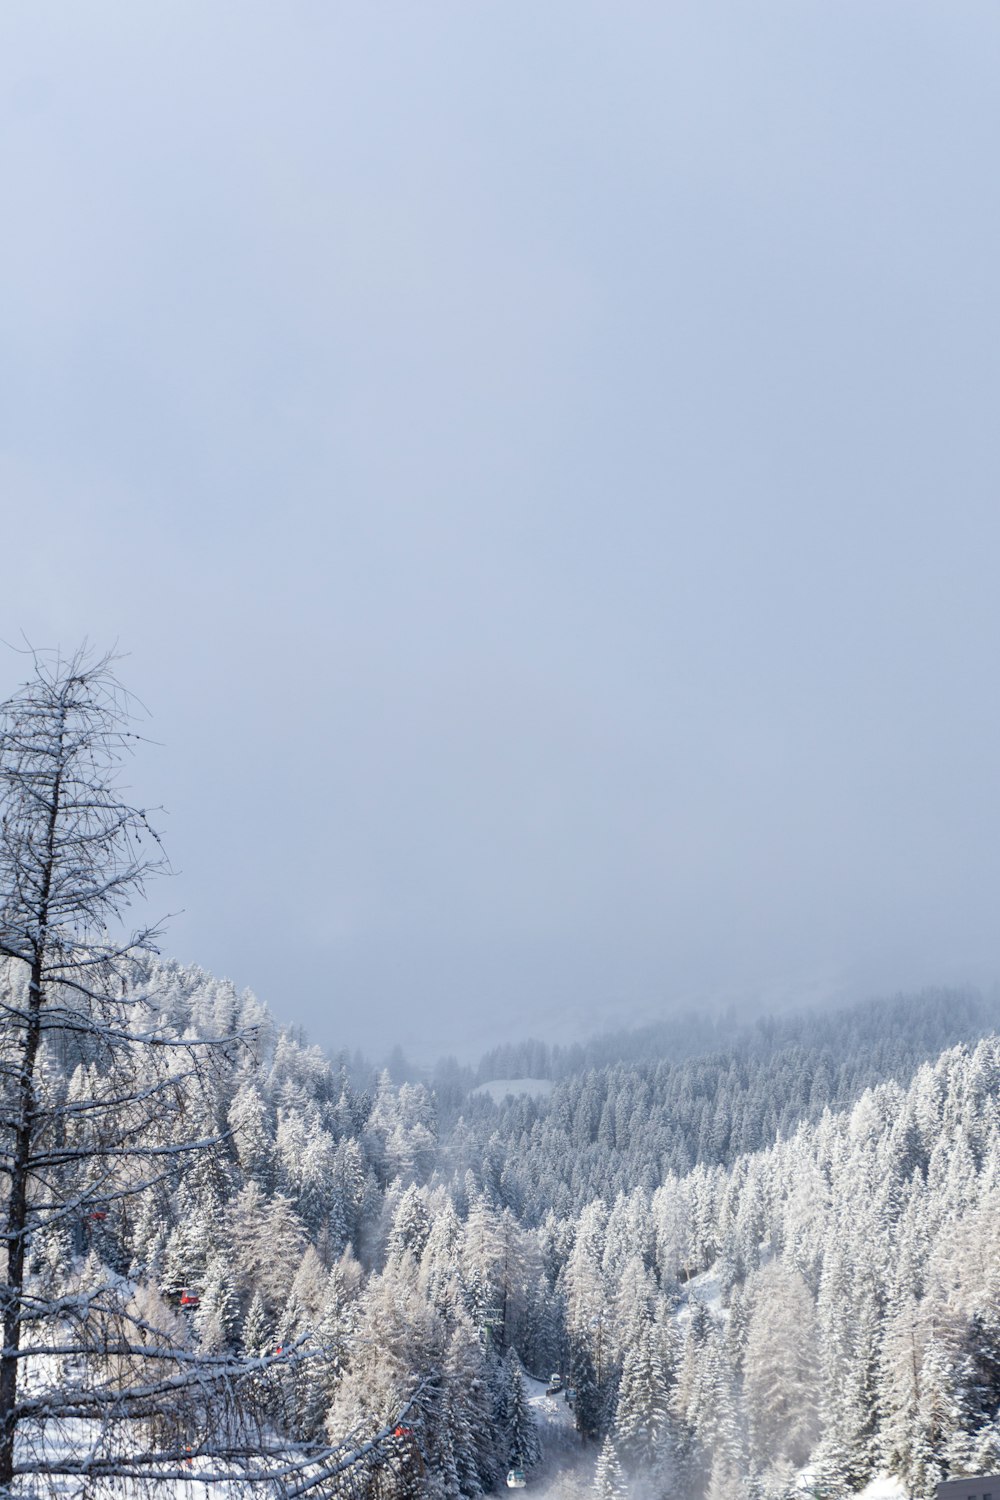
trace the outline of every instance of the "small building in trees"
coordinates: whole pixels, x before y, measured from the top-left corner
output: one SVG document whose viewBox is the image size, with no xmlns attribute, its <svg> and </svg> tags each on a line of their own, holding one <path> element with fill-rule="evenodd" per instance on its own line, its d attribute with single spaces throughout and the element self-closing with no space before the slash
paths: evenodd
<svg viewBox="0 0 1000 1500">
<path fill-rule="evenodd" d="M 1000 1475 L 987 1475 L 985 1476 L 973 1476 L 941 1482 L 936 1488 L 936 1500 L 1000 1500 Z"/>
</svg>

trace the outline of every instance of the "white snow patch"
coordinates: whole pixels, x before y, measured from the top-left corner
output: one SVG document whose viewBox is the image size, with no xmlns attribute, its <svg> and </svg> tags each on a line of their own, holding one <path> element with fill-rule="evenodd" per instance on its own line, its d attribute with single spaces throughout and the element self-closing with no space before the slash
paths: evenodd
<svg viewBox="0 0 1000 1500">
<path fill-rule="evenodd" d="M 691 1302 L 696 1300 L 702 1303 L 717 1322 L 724 1322 L 728 1317 L 728 1310 L 722 1306 L 722 1292 L 719 1276 L 714 1266 L 693 1278 L 682 1287 L 682 1299 L 676 1314 L 677 1322 L 683 1323 L 690 1319 L 691 1313 Z"/>
<path fill-rule="evenodd" d="M 530 1406 L 544 1442 L 547 1431 L 555 1430 L 575 1432 L 575 1420 L 573 1412 L 565 1400 L 564 1391 L 551 1396 L 546 1394 L 547 1383 L 525 1374 L 524 1384 Z"/>
<path fill-rule="evenodd" d="M 900 1479 L 883 1475 L 875 1478 L 860 1492 L 855 1492 L 856 1500 L 907 1500 L 907 1493 Z M 816 1467 L 810 1464 L 803 1468 L 796 1477 L 795 1488 L 797 1492 L 811 1494 L 816 1475 Z"/>
<path fill-rule="evenodd" d="M 502 1102 L 504 1098 L 525 1095 L 535 1098 L 547 1098 L 555 1087 L 551 1079 L 525 1077 L 525 1078 L 492 1080 L 481 1085 L 472 1091 L 472 1095 L 488 1094 L 497 1103 Z"/>
<path fill-rule="evenodd" d="M 882 1475 L 875 1478 L 860 1492 L 854 1492 L 855 1500 L 908 1500 L 907 1492 L 900 1479 Z M 817 1477 L 816 1465 L 808 1464 L 798 1472 L 795 1481 L 795 1492 L 804 1496 L 813 1494 L 813 1486 Z"/>
</svg>

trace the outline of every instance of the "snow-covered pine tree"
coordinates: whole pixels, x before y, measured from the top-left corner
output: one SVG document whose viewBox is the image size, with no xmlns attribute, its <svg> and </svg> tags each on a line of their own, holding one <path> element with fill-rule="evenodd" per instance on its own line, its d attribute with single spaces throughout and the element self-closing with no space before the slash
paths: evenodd
<svg viewBox="0 0 1000 1500">
<path fill-rule="evenodd" d="M 470 1322 L 459 1316 L 450 1337 L 444 1367 L 447 1399 L 445 1421 L 460 1490 L 464 1495 L 475 1496 L 492 1487 L 499 1473 L 491 1415 L 490 1392 L 484 1368 L 484 1354 Z"/>
<path fill-rule="evenodd" d="M 578 1337 L 570 1341 L 570 1372 L 572 1387 L 575 1391 L 574 1410 L 576 1427 L 584 1442 L 593 1441 L 600 1435 L 602 1418 L 602 1402 L 593 1361 L 588 1344 Z"/>
<path fill-rule="evenodd" d="M 801 1274 L 793 1268 L 775 1262 L 756 1273 L 744 1360 L 744 1388 L 752 1453 L 761 1468 L 776 1458 L 787 1458 L 793 1466 L 805 1462 L 817 1435 L 816 1406 L 819 1378 L 814 1303 Z"/>
<path fill-rule="evenodd" d="M 595 1466 L 594 1491 L 599 1500 L 623 1500 L 628 1491 L 624 1472 L 610 1433 L 604 1441 Z"/>
<path fill-rule="evenodd" d="M 504 1379 L 506 1390 L 505 1413 L 505 1437 L 508 1454 L 508 1462 L 515 1467 L 527 1468 L 537 1463 L 540 1456 L 538 1433 L 533 1414 L 528 1403 L 523 1376 L 523 1369 L 516 1349 L 510 1348 L 504 1362 Z"/>
<path fill-rule="evenodd" d="M 240 1323 L 239 1306 L 228 1264 L 222 1255 L 216 1254 L 209 1259 L 199 1306 L 193 1318 L 202 1349 L 216 1354 L 235 1345 Z"/>
</svg>

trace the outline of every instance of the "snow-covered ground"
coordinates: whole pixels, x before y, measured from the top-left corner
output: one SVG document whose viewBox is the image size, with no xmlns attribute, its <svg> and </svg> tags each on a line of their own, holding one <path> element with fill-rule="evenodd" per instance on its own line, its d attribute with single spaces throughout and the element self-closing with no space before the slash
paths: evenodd
<svg viewBox="0 0 1000 1500">
<path fill-rule="evenodd" d="M 880 1476 L 870 1482 L 858 1496 L 858 1500 L 906 1500 L 906 1491 L 900 1480 L 894 1477 Z"/>
<path fill-rule="evenodd" d="M 556 1438 L 560 1443 L 568 1433 L 578 1444 L 573 1412 L 565 1400 L 564 1390 L 552 1396 L 546 1393 L 548 1383 L 525 1374 L 524 1382 L 531 1408 L 542 1439 L 543 1449 Z"/>
<path fill-rule="evenodd" d="M 901 1482 L 896 1478 L 882 1475 L 875 1478 L 860 1492 L 855 1492 L 856 1500 L 907 1500 L 907 1492 Z M 804 1495 L 812 1494 L 815 1480 L 815 1470 L 812 1465 L 808 1465 L 798 1473 L 795 1484 L 796 1490 Z"/>
<path fill-rule="evenodd" d="M 482 1084 L 472 1091 L 472 1095 L 487 1094 L 497 1103 L 509 1096 L 527 1095 L 531 1097 L 544 1098 L 551 1094 L 554 1084 L 551 1079 L 527 1077 L 523 1078 L 492 1080 Z"/>
<path fill-rule="evenodd" d="M 542 1453 L 541 1462 L 528 1476 L 529 1487 L 538 1499 L 551 1494 L 552 1500 L 572 1494 L 581 1494 L 589 1488 L 593 1477 L 594 1453 L 584 1453 L 576 1430 L 573 1412 L 565 1401 L 563 1392 L 550 1396 L 546 1394 L 546 1383 L 525 1374 L 524 1382 L 529 1404 L 538 1429 Z"/>
<path fill-rule="evenodd" d="M 584 1449 L 576 1430 L 573 1412 L 565 1401 L 563 1392 L 550 1396 L 546 1395 L 546 1384 L 525 1374 L 524 1384 L 540 1436 L 542 1452 L 541 1462 L 527 1475 L 530 1500 L 591 1500 L 596 1452 L 593 1448 Z"/>
<path fill-rule="evenodd" d="M 725 1321 L 728 1317 L 728 1309 L 722 1307 L 722 1297 L 719 1277 L 714 1266 L 687 1282 L 682 1289 L 680 1303 L 675 1314 L 677 1322 L 683 1325 L 690 1319 L 692 1300 L 700 1301 L 707 1309 L 716 1321 Z"/>
</svg>

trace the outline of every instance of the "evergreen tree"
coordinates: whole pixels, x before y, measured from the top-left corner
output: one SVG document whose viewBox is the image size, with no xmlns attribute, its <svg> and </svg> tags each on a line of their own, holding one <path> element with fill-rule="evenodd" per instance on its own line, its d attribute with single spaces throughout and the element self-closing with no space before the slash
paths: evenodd
<svg viewBox="0 0 1000 1500">
<path fill-rule="evenodd" d="M 262 1296 L 259 1292 L 255 1292 L 243 1322 L 241 1337 L 242 1348 L 247 1356 L 254 1358 L 268 1355 L 273 1351 L 274 1341 L 273 1329 L 267 1314 Z"/>
<path fill-rule="evenodd" d="M 599 1500 L 623 1500 L 627 1493 L 627 1487 L 623 1470 L 610 1434 L 605 1439 L 597 1460 L 594 1481 L 594 1491 Z"/>
<path fill-rule="evenodd" d="M 470 1323 L 459 1319 L 450 1337 L 445 1362 L 447 1400 L 444 1417 L 448 1445 L 453 1457 L 460 1493 L 474 1497 L 493 1485 L 498 1475 L 497 1457 L 492 1440 L 492 1425 L 489 1419 L 488 1386 L 483 1367 L 483 1355 Z"/>
<path fill-rule="evenodd" d="M 588 1345 L 578 1340 L 570 1343 L 570 1371 L 572 1387 L 575 1391 L 574 1410 L 576 1428 L 585 1442 L 595 1440 L 600 1434 L 602 1411 L 602 1404 L 593 1362 Z"/>
<path fill-rule="evenodd" d="M 794 1465 L 805 1463 L 817 1434 L 815 1416 L 819 1377 L 814 1305 L 801 1273 L 775 1262 L 756 1273 L 744 1361 L 744 1387 L 753 1453 L 761 1467 L 776 1457 L 785 1457 Z"/>
<path fill-rule="evenodd" d="M 512 1348 L 506 1355 L 504 1376 L 506 1387 L 505 1416 L 507 1457 L 511 1466 L 526 1469 L 537 1463 L 540 1455 L 537 1429 L 524 1386 L 522 1366 L 516 1350 Z"/>
<path fill-rule="evenodd" d="M 240 1320 L 238 1300 L 226 1260 L 217 1254 L 209 1260 L 194 1322 L 202 1348 L 209 1352 L 216 1353 L 234 1346 L 239 1328 Z"/>
<path fill-rule="evenodd" d="M 654 1329 L 647 1323 L 641 1330 L 634 1345 L 627 1350 L 623 1364 L 614 1424 L 615 1449 L 631 1473 L 653 1470 L 664 1446 L 670 1439 L 670 1404 L 667 1377 Z"/>
</svg>

